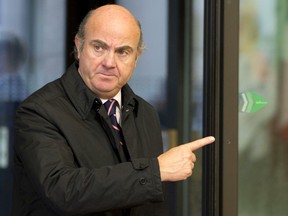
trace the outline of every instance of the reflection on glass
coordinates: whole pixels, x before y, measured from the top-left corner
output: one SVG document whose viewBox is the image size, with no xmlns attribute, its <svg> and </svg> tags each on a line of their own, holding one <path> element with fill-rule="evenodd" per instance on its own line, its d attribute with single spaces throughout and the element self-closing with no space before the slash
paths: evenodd
<svg viewBox="0 0 288 216">
<path fill-rule="evenodd" d="M 14 140 L 13 125 L 15 111 L 20 102 L 40 86 L 44 85 L 49 81 L 58 77 L 63 73 L 64 57 L 64 36 L 65 0 L 18 1 L 12 0 L 1 0 L 0 3 L 0 98 L 0 216 L 11 215 L 13 187 L 13 172 L 12 168 L 13 156 L 13 144 Z"/>
<path fill-rule="evenodd" d="M 19 103 L 25 98 L 27 93 L 25 85 L 19 70 L 23 64 L 26 58 L 25 49 L 21 41 L 19 36 L 8 31 L 0 31 L 0 177 L 1 181 L 0 186 L 0 215 L 8 215 L 10 204 L 12 197 L 12 185 L 13 179 L 11 162 L 12 164 L 13 126 L 14 112 Z"/>
<path fill-rule="evenodd" d="M 0 126 L 0 169 L 4 169 L 8 168 L 9 162 L 9 139 L 8 134 L 9 130 L 7 126 Z"/>
<path fill-rule="evenodd" d="M 239 216 L 266 216 L 276 215 L 278 216 L 287 215 L 288 209 L 288 197 L 286 193 L 288 190 L 288 165 L 287 161 L 288 145 L 288 116 L 287 112 L 288 104 L 288 99 L 285 95 L 287 91 L 288 81 L 288 58 L 287 51 L 288 43 L 285 39 L 288 35 L 288 22 L 287 18 L 288 12 L 288 6 L 287 1 L 277 0 L 273 1 L 267 0 L 260 1 L 254 0 L 240 0 L 240 48 L 239 71 L 239 93 L 242 94 L 252 93 L 262 98 L 267 102 L 266 106 L 261 107 L 253 112 L 244 112 L 240 110 L 239 115 Z"/>
<path fill-rule="evenodd" d="M 203 45 L 204 35 L 204 1 L 193 1 L 192 6 L 192 18 L 193 22 L 191 24 L 193 43 L 191 64 L 191 83 L 192 87 L 191 102 L 192 105 L 190 109 L 192 114 L 191 119 L 191 141 L 202 137 L 203 118 L 202 120 L 203 112 L 203 53 L 204 49 Z M 202 151 L 201 149 L 196 151 L 197 161 L 197 165 L 193 171 L 193 175 L 189 180 L 190 187 L 189 188 L 189 210 L 187 215 L 201 215 L 202 201 L 202 165 L 201 161 Z"/>
<path fill-rule="evenodd" d="M 0 90 L 1 88 L 0 95 L 0 101 L 3 102 L 22 101 L 26 96 L 26 88 L 22 79 L 21 75 L 18 70 L 22 65 L 26 57 L 25 49 L 19 37 L 16 35 L 7 31 L 0 31 Z"/>
</svg>

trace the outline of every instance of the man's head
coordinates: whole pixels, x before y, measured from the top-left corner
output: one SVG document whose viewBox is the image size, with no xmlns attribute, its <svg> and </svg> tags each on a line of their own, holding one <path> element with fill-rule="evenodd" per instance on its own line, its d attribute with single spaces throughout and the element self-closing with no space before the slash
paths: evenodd
<svg viewBox="0 0 288 216">
<path fill-rule="evenodd" d="M 97 95 L 102 98 L 110 98 L 116 95 L 122 87 L 122 86 L 126 84 L 130 78 L 136 65 L 136 63 L 144 48 L 143 43 L 141 27 L 139 23 L 133 15 L 126 9 L 117 5 L 106 5 L 89 12 L 80 25 L 79 30 L 75 38 L 76 56 L 79 61 L 79 72 L 86 85 Z"/>
<path fill-rule="evenodd" d="M 13 73 L 17 72 L 19 68 L 23 65 L 25 60 L 26 60 L 26 50 L 23 43 L 20 40 L 18 36 L 10 32 L 4 31 L 0 31 L 0 73 Z"/>
</svg>

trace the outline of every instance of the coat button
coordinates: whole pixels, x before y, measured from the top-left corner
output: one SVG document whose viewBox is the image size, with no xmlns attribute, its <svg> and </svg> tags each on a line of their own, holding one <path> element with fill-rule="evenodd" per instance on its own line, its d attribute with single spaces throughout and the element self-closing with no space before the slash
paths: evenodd
<svg viewBox="0 0 288 216">
<path fill-rule="evenodd" d="M 145 185 L 147 182 L 146 178 L 142 177 L 142 179 L 141 177 L 139 181 L 141 185 Z"/>
<path fill-rule="evenodd" d="M 141 163 L 140 162 L 139 167 L 141 169 L 143 169 L 147 166 L 145 164 Z"/>
</svg>

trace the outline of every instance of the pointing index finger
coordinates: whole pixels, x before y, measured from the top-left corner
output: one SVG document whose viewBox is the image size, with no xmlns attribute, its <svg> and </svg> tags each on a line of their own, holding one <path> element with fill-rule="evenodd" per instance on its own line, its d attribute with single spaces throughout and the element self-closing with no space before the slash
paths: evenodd
<svg viewBox="0 0 288 216">
<path fill-rule="evenodd" d="M 215 139 L 213 136 L 207 136 L 209 137 L 205 137 L 197 140 L 187 144 L 191 147 L 191 151 L 194 151 L 202 147 L 212 143 L 216 140 Z"/>
</svg>

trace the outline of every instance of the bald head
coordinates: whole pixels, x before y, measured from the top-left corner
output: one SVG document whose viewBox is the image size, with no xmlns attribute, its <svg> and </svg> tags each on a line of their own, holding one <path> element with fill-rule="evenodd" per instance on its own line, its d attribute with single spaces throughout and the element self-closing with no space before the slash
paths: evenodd
<svg viewBox="0 0 288 216">
<path fill-rule="evenodd" d="M 110 18 L 122 18 L 126 19 L 130 21 L 132 20 L 136 25 L 137 21 L 137 20 L 131 12 L 127 9 L 121 6 L 117 5 L 107 5 L 103 6 L 91 11 L 93 16 L 97 17 L 98 16 L 104 17 L 107 16 Z"/>
<path fill-rule="evenodd" d="M 117 5 L 106 5 L 89 12 L 80 25 L 79 31 L 75 38 L 76 56 L 79 64 L 78 72 L 89 89 L 102 99 L 108 99 L 114 97 L 129 80 L 132 75 L 143 48 L 141 32 L 141 28 L 135 17 L 126 9 Z"/>
<path fill-rule="evenodd" d="M 138 53 L 142 53 L 145 47 L 144 45 L 142 29 L 140 23 L 130 11 L 123 7 L 118 5 L 106 5 L 90 11 L 89 11 L 80 24 L 77 34 L 77 36 L 81 42 L 80 51 L 82 50 L 86 34 L 87 34 L 87 28 L 92 25 L 97 25 L 98 22 L 100 22 L 108 28 L 110 27 L 117 26 L 125 28 L 128 27 L 130 28 L 129 31 L 136 31 L 138 35 L 138 45 L 137 47 Z M 75 58 L 77 59 L 77 49 L 74 49 Z"/>
</svg>

